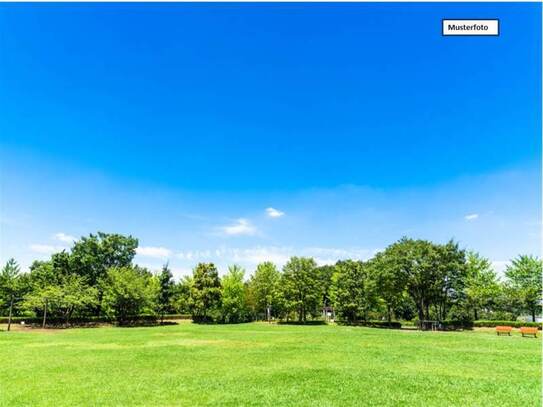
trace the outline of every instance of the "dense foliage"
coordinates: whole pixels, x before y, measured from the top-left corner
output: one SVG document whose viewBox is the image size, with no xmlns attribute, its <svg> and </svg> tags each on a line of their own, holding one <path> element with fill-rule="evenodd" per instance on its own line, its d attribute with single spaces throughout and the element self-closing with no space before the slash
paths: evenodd
<svg viewBox="0 0 543 407">
<path fill-rule="evenodd" d="M 53 254 L 49 261 L 34 261 L 28 273 L 22 273 L 15 260 L 10 259 L 0 272 L 0 315 L 58 321 L 114 319 L 120 324 L 127 324 L 144 315 L 163 319 L 166 314 L 190 314 L 195 322 L 237 323 L 257 319 L 305 322 L 331 315 L 338 321 L 351 324 L 375 324 L 377 320 L 389 327 L 394 320 L 406 320 L 423 325 L 430 321 L 438 321 L 443 325 L 466 324 L 476 319 L 514 321 L 520 316 L 530 316 L 532 320 L 541 313 L 542 261 L 531 256 L 520 256 L 510 262 L 502 281 L 493 269 L 489 260 L 474 252 L 466 252 L 453 241 L 442 244 L 405 238 L 394 243 L 367 261 L 344 259 L 333 265 L 318 266 L 313 258 L 292 257 L 280 271 L 272 262 L 262 262 L 246 281 L 245 270 L 234 264 L 221 279 L 217 267 L 211 263 L 199 263 L 191 274 L 176 282 L 167 264 L 156 274 L 133 263 L 138 241 L 134 237 L 115 234 L 98 233 L 81 239 L 73 244 L 71 250 Z"/>
</svg>

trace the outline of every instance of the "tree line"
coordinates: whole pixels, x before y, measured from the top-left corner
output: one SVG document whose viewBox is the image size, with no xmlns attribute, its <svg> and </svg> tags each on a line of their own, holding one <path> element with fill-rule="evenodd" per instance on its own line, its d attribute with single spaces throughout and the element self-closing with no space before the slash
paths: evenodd
<svg viewBox="0 0 543 407">
<path fill-rule="evenodd" d="M 536 257 L 525 255 L 517 256 L 507 267 L 504 280 L 499 278 L 489 260 L 472 251 L 466 252 L 454 241 L 438 244 L 425 240 L 402 238 L 368 260 L 340 260 L 336 264 L 320 266 L 310 257 L 293 257 L 280 269 L 271 262 L 260 263 L 249 278 L 245 279 L 245 269 L 233 264 L 221 278 L 214 263 L 198 263 L 191 274 L 175 282 L 168 264 L 155 273 L 134 263 L 138 240 L 134 237 L 99 232 L 77 240 L 70 250 L 53 254 L 48 261 L 34 261 L 27 273 L 22 273 L 15 260 L 10 259 L 0 272 L 0 315 L 54 317 L 68 323 L 76 318 L 108 316 L 121 324 L 128 324 L 145 314 L 161 319 L 168 314 L 190 314 L 195 322 L 237 323 L 259 319 L 305 322 L 333 313 L 335 319 L 347 323 L 357 323 L 374 320 L 391 322 L 395 320 L 442 321 L 450 320 L 467 321 L 480 319 L 513 320 L 524 313 L 534 318 L 541 312 L 542 262 Z"/>
</svg>

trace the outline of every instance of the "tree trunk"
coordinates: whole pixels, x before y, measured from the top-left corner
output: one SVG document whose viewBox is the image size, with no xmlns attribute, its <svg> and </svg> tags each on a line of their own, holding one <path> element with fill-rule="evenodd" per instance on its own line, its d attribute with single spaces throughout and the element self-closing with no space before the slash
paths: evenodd
<svg viewBox="0 0 543 407">
<path fill-rule="evenodd" d="M 387 305 L 387 313 L 388 323 L 391 323 L 391 307 L 388 303 Z"/>
<path fill-rule="evenodd" d="M 478 320 L 478 314 L 476 306 L 474 309 L 474 319 L 477 320 Z"/>
<path fill-rule="evenodd" d="M 532 322 L 536 322 L 536 312 L 535 308 L 532 308 Z"/>
<path fill-rule="evenodd" d="M 10 301 L 10 306 L 9 311 L 8 322 L 7 331 L 11 331 L 10 330 L 12 315 L 13 301 L 14 299 L 12 294 Z"/>
<path fill-rule="evenodd" d="M 47 299 L 45 299 L 44 306 L 44 312 L 42 325 L 42 329 L 44 329 L 46 324 L 47 307 Z"/>
<path fill-rule="evenodd" d="M 424 309 L 423 304 L 422 302 L 418 304 L 417 308 L 419 321 L 419 325 L 421 330 L 423 329 L 424 313 Z"/>
</svg>

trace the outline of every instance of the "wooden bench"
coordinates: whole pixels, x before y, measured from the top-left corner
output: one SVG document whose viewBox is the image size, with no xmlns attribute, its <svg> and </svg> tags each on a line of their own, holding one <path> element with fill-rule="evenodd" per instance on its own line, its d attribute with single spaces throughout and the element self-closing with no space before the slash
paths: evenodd
<svg viewBox="0 0 543 407">
<path fill-rule="evenodd" d="M 510 336 L 511 335 L 512 327 L 510 326 L 496 326 L 496 332 L 498 336 L 502 334 L 506 334 Z"/>
<path fill-rule="evenodd" d="M 526 335 L 532 335 L 535 337 L 537 337 L 537 333 L 538 329 L 537 327 L 522 327 L 521 326 L 520 331 L 523 337 Z"/>
</svg>

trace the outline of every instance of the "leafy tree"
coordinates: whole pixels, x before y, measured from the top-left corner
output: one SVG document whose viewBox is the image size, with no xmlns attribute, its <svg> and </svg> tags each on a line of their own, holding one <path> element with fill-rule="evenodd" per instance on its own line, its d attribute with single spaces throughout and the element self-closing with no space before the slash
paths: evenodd
<svg viewBox="0 0 543 407">
<path fill-rule="evenodd" d="M 508 280 L 507 282 L 515 295 L 519 300 L 523 309 L 531 314 L 533 322 L 537 316 L 535 315 L 541 311 L 542 273 L 542 261 L 536 257 L 525 255 L 520 255 L 507 266 L 505 273 Z"/>
<path fill-rule="evenodd" d="M 223 321 L 227 323 L 237 323 L 245 321 L 247 317 L 246 300 L 245 300 L 244 271 L 241 267 L 234 265 L 229 267 L 229 271 L 222 279 L 222 299 L 221 312 Z"/>
<path fill-rule="evenodd" d="M 124 325 L 143 313 L 153 313 L 156 308 L 156 301 L 159 290 L 159 285 L 157 279 L 150 274 L 147 270 L 134 266 L 127 266 L 123 267 L 113 267 L 108 270 L 106 276 L 101 280 L 101 284 L 103 292 L 103 304 L 107 314 L 114 316 L 120 325 Z"/>
<path fill-rule="evenodd" d="M 221 285 L 216 267 L 213 263 L 199 263 L 193 271 L 193 278 L 191 287 L 190 306 L 193 321 L 198 322 L 207 322 L 214 319 L 220 309 L 221 297 Z"/>
<path fill-rule="evenodd" d="M 9 305 L 18 295 L 19 291 L 19 287 L 20 267 L 14 258 L 10 258 L 6 263 L 0 272 L 0 304 L 8 307 L 9 309 Z"/>
<path fill-rule="evenodd" d="M 130 266 L 135 255 L 138 244 L 138 240 L 130 236 L 125 236 L 118 234 L 110 234 L 99 232 L 95 235 L 91 234 L 87 237 L 83 237 L 73 245 L 70 256 L 67 260 L 59 259 L 57 261 L 63 263 L 67 263 L 72 271 L 88 279 L 90 285 L 94 286 L 98 284 L 99 280 L 106 275 L 107 271 L 111 268 L 122 268 Z"/>
<path fill-rule="evenodd" d="M 460 249 L 458 244 L 451 240 L 443 245 L 433 245 L 437 255 L 437 262 L 436 266 L 437 274 L 434 281 L 433 288 L 433 297 L 432 299 L 436 313 L 436 318 L 441 321 L 445 320 L 452 307 L 460 306 L 464 300 L 465 283 L 467 275 L 465 251 Z"/>
<path fill-rule="evenodd" d="M 13 309 L 19 301 L 20 299 L 22 285 L 21 284 L 20 268 L 17 262 L 12 258 L 10 258 L 0 272 L 0 310 L 8 310 L 9 317 L 7 330 L 10 331 L 11 322 L 11 318 L 13 314 Z"/>
<path fill-rule="evenodd" d="M 291 257 L 287 264 L 283 267 L 283 273 L 281 283 L 284 297 L 288 308 L 295 310 L 298 316 L 298 322 L 306 322 L 308 314 L 313 315 L 317 314 L 321 299 L 322 293 L 314 259 L 301 257 Z"/>
<path fill-rule="evenodd" d="M 420 321 L 431 319 L 430 310 L 432 304 L 436 310 L 436 318 L 444 319 L 448 311 L 447 307 L 457 301 L 463 290 L 466 276 L 465 255 L 463 251 L 459 249 L 457 244 L 451 241 L 444 245 L 437 245 L 425 240 L 416 240 L 404 238 L 389 246 L 383 253 L 391 272 L 395 274 L 405 282 L 407 291 L 413 300 L 417 308 L 418 317 Z"/>
<path fill-rule="evenodd" d="M 191 276 L 184 276 L 178 283 L 174 285 L 173 293 L 172 298 L 172 304 L 176 312 L 183 314 L 190 313 L 190 303 L 191 291 L 193 280 Z"/>
<path fill-rule="evenodd" d="M 336 314 L 343 320 L 350 323 L 354 323 L 360 319 L 367 320 L 368 313 L 376 303 L 376 292 L 375 281 L 370 278 L 368 265 L 360 261 L 348 260 L 338 262 L 335 267 L 336 271 L 332 277 L 331 296 Z"/>
<path fill-rule="evenodd" d="M 394 259 L 382 253 L 378 253 L 375 257 L 368 262 L 370 273 L 375 282 L 379 296 L 385 304 L 387 319 L 391 323 L 393 310 L 397 309 L 401 309 L 400 305 L 404 300 L 403 292 L 405 292 L 407 281 L 405 273 L 398 273 L 395 267 Z"/>
<path fill-rule="evenodd" d="M 165 264 L 162 269 L 160 274 L 158 275 L 159 289 L 157 303 L 158 307 L 158 311 L 161 317 L 161 323 L 163 323 L 165 313 L 169 312 L 172 308 L 172 300 L 174 292 L 174 285 L 173 276 L 167 264 Z"/>
<path fill-rule="evenodd" d="M 254 297 L 255 306 L 257 314 L 265 314 L 269 318 L 273 315 L 277 315 L 280 305 L 278 301 L 279 295 L 279 286 L 281 275 L 274 264 L 270 262 L 265 262 L 258 264 L 255 272 L 250 281 L 250 286 L 252 294 Z M 268 310 L 270 311 L 270 315 L 268 315 Z"/>
<path fill-rule="evenodd" d="M 467 262 L 466 267 L 467 271 L 466 286 L 466 303 L 468 308 L 473 312 L 473 316 L 475 320 L 479 319 L 479 311 L 487 308 L 497 303 L 500 292 L 500 285 L 496 274 L 492 267 L 491 263 L 487 258 L 481 257 L 477 252 L 469 252 L 467 255 Z"/>
<path fill-rule="evenodd" d="M 62 276 L 53 284 L 35 285 L 33 290 L 29 294 L 25 296 L 24 303 L 25 308 L 36 311 L 41 314 L 49 313 L 49 315 L 63 318 L 66 323 L 70 323 L 70 318 L 76 313 L 81 311 L 87 307 L 95 305 L 97 301 L 97 289 L 87 285 L 83 277 L 72 274 Z"/>
<path fill-rule="evenodd" d="M 334 265 L 324 265 L 316 268 L 317 275 L 320 283 L 322 296 L 321 301 L 322 306 L 325 307 L 330 306 L 332 302 L 330 298 L 330 290 L 332 286 L 332 279 L 333 275 L 336 270 Z"/>
</svg>

